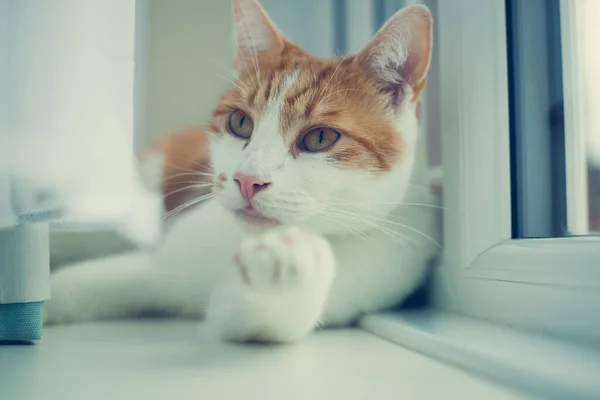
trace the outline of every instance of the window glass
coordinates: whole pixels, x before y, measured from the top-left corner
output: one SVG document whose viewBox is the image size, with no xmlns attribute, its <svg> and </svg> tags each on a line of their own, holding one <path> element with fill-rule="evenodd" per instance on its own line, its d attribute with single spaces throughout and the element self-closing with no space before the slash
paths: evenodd
<svg viewBox="0 0 600 400">
<path fill-rule="evenodd" d="M 513 238 L 557 237 L 588 234 L 600 231 L 600 113 L 594 111 L 600 104 L 600 56 L 594 45 L 594 38 L 599 37 L 600 32 L 592 17 L 600 12 L 600 2 L 593 0 L 563 1 L 556 0 L 507 0 L 507 37 L 509 60 L 509 81 L 513 199 Z"/>
</svg>

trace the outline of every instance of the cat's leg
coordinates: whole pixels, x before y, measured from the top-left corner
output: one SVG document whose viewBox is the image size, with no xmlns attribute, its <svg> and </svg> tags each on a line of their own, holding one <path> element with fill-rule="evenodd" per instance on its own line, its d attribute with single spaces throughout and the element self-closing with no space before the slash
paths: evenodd
<svg viewBox="0 0 600 400">
<path fill-rule="evenodd" d="M 81 263 L 58 271 L 51 276 L 51 299 L 45 304 L 44 323 L 49 324 L 123 318 L 135 316 L 150 311 L 181 313 L 185 306 L 184 302 L 185 294 L 178 293 L 172 282 L 167 282 L 163 273 L 152 265 L 152 257 L 150 253 L 136 252 Z M 193 309 L 186 312 L 192 313 Z"/>
<path fill-rule="evenodd" d="M 236 257 L 235 267 L 222 283 L 213 293 L 207 311 L 207 322 L 222 339 L 234 341 L 290 342 L 298 339 L 311 332 L 318 324 L 335 274 L 335 261 L 330 244 L 321 236 L 301 228 L 280 228 L 255 238 L 248 238 L 244 240 Z"/>
</svg>

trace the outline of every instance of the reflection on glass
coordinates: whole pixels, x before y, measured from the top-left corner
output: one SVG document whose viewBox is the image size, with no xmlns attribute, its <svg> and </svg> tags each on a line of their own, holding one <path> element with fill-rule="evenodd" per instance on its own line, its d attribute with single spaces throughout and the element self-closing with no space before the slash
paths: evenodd
<svg viewBox="0 0 600 400">
<path fill-rule="evenodd" d="M 579 0 L 575 2 L 562 2 L 563 39 L 562 43 L 563 51 L 565 99 L 565 130 L 567 197 L 567 217 L 569 233 L 576 235 L 600 232 L 600 111 L 600 53 L 598 49 L 597 40 L 600 35 L 600 28 L 595 17 L 600 14 L 600 2 L 596 0 Z"/>
<path fill-rule="evenodd" d="M 600 110 L 600 52 L 598 48 L 597 40 L 600 36 L 600 26 L 597 22 L 597 17 L 600 13 L 600 2 L 592 0 L 586 0 L 583 5 L 584 27 L 584 34 L 586 42 L 586 65 L 584 71 L 588 87 L 587 96 L 586 113 L 589 120 L 589 125 L 587 131 L 588 166 L 589 170 L 588 183 L 589 211 L 589 231 L 599 233 L 600 229 L 600 114 L 597 110 Z"/>
<path fill-rule="evenodd" d="M 533 1 L 507 0 L 507 36 L 509 60 L 509 87 L 511 130 L 512 216 L 513 238 L 536 238 L 584 235 L 600 232 L 600 53 L 597 43 L 600 33 L 597 17 L 600 13 L 600 0 L 555 0 Z"/>
</svg>

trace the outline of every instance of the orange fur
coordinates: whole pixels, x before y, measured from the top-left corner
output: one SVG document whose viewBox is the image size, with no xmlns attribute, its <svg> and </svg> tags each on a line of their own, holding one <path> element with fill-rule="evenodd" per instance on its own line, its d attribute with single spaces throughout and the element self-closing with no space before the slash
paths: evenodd
<svg viewBox="0 0 600 400">
<path fill-rule="evenodd" d="M 268 102 L 279 94 L 285 78 L 295 71 L 298 75 L 294 86 L 286 95 L 282 112 L 281 133 L 292 154 L 296 151 L 295 146 L 299 136 L 313 127 L 324 126 L 333 128 L 343 133 L 343 139 L 335 146 L 330 149 L 331 160 L 349 168 L 389 171 L 402 154 L 402 145 L 400 137 L 385 112 L 389 96 L 366 71 L 361 59 L 355 56 L 343 58 L 319 59 L 308 54 L 286 41 L 281 53 L 259 56 L 260 75 L 254 68 L 249 68 L 240 78 L 240 84 L 226 93 L 214 111 L 210 126 L 212 131 L 217 133 L 226 131 L 227 117 L 233 109 L 242 109 L 253 118 L 255 124 L 259 123 L 261 114 Z"/>
<path fill-rule="evenodd" d="M 162 189 L 164 197 L 164 206 L 166 211 L 170 211 L 180 205 L 193 198 L 210 193 L 211 189 L 209 186 L 192 190 L 185 190 L 194 183 L 203 184 L 209 184 L 214 180 L 210 177 L 193 173 L 197 172 L 210 174 L 210 168 L 208 138 L 205 127 L 193 127 L 183 130 L 167 134 L 162 138 L 144 147 L 139 151 L 138 156 L 142 159 L 152 153 L 161 152 L 164 158 L 164 163 Z"/>
<path fill-rule="evenodd" d="M 296 151 L 294 146 L 300 135 L 315 126 L 328 126 L 343 132 L 345 138 L 330 150 L 331 160 L 349 168 L 389 171 L 402 154 L 402 144 L 400 138 L 384 113 L 389 94 L 381 93 L 375 81 L 369 77 L 356 57 L 323 59 L 313 57 L 288 42 L 281 55 L 260 58 L 261 82 L 256 85 L 257 73 L 251 69 L 241 77 L 239 87 L 232 88 L 224 95 L 215 109 L 208 127 L 199 127 L 168 134 L 162 139 L 144 148 L 142 152 L 160 150 L 166 158 L 163 187 L 165 198 L 165 207 L 168 212 L 194 197 L 210 193 L 210 188 L 182 190 L 192 182 L 211 183 L 211 178 L 184 174 L 191 171 L 208 172 L 210 165 L 208 143 L 208 131 L 219 135 L 227 130 L 227 117 L 232 109 L 243 109 L 258 123 L 262 111 L 270 99 L 277 95 L 285 77 L 295 70 L 300 71 L 295 86 L 285 97 L 281 132 L 292 153 Z M 414 90 L 412 101 L 417 101 L 426 82 L 425 78 Z"/>
</svg>

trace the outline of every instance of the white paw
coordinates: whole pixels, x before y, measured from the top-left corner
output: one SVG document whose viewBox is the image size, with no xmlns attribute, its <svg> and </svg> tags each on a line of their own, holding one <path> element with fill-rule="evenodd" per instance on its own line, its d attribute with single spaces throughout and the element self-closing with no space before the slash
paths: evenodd
<svg viewBox="0 0 600 400">
<path fill-rule="evenodd" d="M 238 341 L 256 340 L 270 342 L 289 342 L 297 340 L 312 331 L 319 321 L 335 272 L 335 261 L 331 247 L 325 239 L 310 231 L 300 228 L 288 227 L 273 230 L 256 237 L 244 240 L 237 254 L 233 276 L 228 276 L 213 293 L 207 311 L 207 321 L 215 330 L 218 336 L 225 340 Z"/>
<path fill-rule="evenodd" d="M 235 259 L 240 278 L 245 285 L 254 290 L 263 292 L 287 290 L 302 286 L 308 282 L 312 281 L 320 270 L 323 263 L 330 263 L 332 258 L 329 244 L 321 237 L 305 229 L 294 227 L 275 229 L 261 236 L 248 238 L 243 241 Z"/>
</svg>

